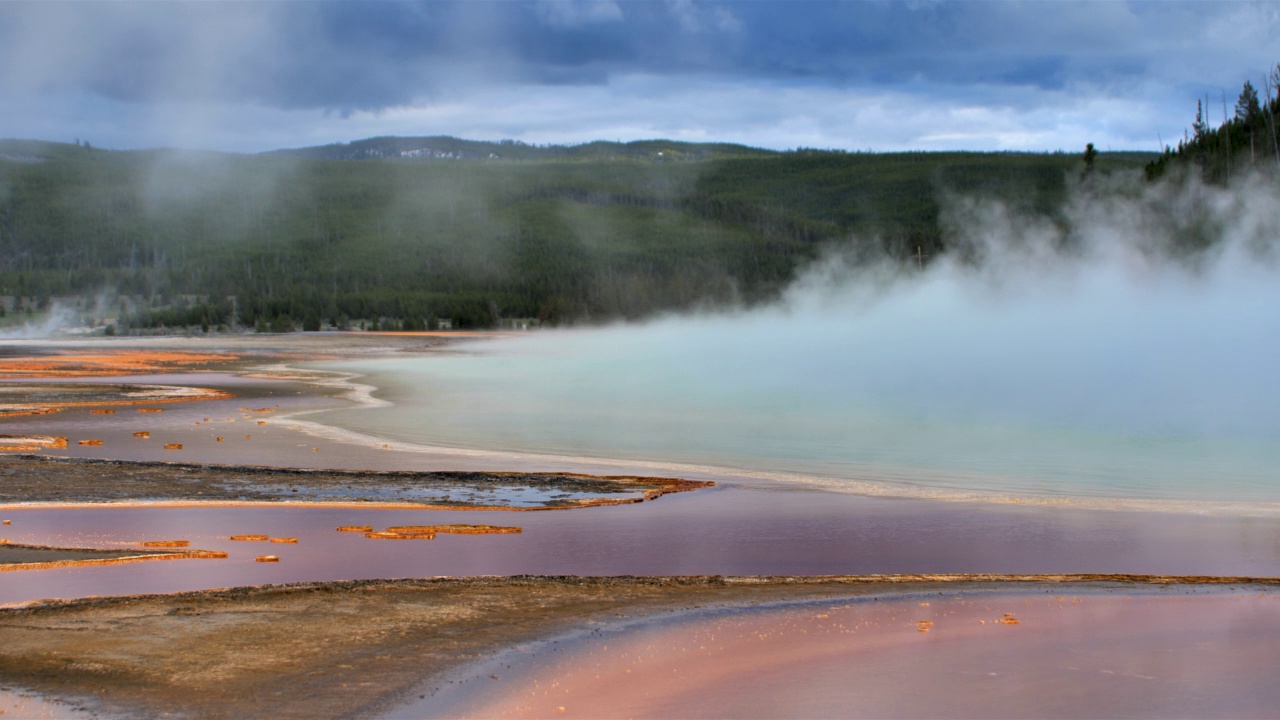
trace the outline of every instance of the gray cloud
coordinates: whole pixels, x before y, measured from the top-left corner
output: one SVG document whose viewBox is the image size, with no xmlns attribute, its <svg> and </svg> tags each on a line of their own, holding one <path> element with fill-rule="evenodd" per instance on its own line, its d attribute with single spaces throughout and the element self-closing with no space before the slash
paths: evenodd
<svg viewBox="0 0 1280 720">
<path fill-rule="evenodd" d="M 1156 136 L 1180 135 L 1195 97 L 1225 88 L 1229 95 L 1280 57 L 1280 11 L 1270 3 L 1124 3 L 664 2 L 544 0 L 520 3 L 411 2 L 363 3 L 0 3 L 0 135 L 96 135 L 124 148 L 180 141 L 236 151 L 276 146 L 276 136 L 353 140 L 358 128 L 385 135 L 403 117 L 463 117 L 466 126 L 529 140 L 549 135 L 535 128 L 558 121 L 561 137 L 575 141 L 658 132 L 750 141 L 775 148 L 803 144 L 852 148 L 952 147 L 1037 149 L 1075 147 L 1084 138 L 1104 146 L 1156 148 Z M 464 134 L 458 124 L 423 126 L 406 132 Z M 867 119 L 896 105 L 902 110 L 887 128 Z M 818 107 L 824 101 L 853 111 L 844 123 Z M 510 96 L 524 113 L 502 112 L 499 96 Z M 1072 110 L 1086 106 L 1115 113 L 1086 118 Z M 557 117 L 538 111 L 537 95 L 560 113 Z M 990 117 L 986 132 L 970 120 Z M 919 128 L 911 135 L 893 129 L 898 125 Z M 269 117 L 278 127 L 251 125 Z"/>
</svg>

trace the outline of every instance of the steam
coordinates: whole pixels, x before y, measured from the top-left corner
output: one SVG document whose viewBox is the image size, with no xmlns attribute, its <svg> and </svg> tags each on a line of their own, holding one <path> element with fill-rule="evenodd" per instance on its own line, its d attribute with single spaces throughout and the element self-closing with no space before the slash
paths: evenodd
<svg viewBox="0 0 1280 720">
<path fill-rule="evenodd" d="M 113 311 L 115 293 L 105 292 L 98 294 L 84 310 L 62 300 L 53 301 L 48 310 L 41 313 L 38 319 L 27 320 L 20 324 L 0 328 L 0 340 L 28 340 L 45 339 L 60 336 L 92 333 L 102 326 Z"/>
<path fill-rule="evenodd" d="M 891 477 L 893 467 L 919 485 L 1038 493 L 1152 497 L 1247 497 L 1277 500 L 1274 469 L 1280 457 L 1280 384 L 1273 380 L 1280 353 L 1280 279 L 1274 255 L 1280 236 L 1280 194 L 1268 178 L 1253 178 L 1229 189 L 1206 187 L 1190 179 L 1149 187 L 1136 180 L 1116 188 L 1084 188 L 1054 217 L 1029 213 L 995 199 L 953 195 L 944 214 L 950 245 L 961 249 L 917 270 L 838 251 L 806 270 L 779 302 L 767 308 L 670 316 L 643 324 L 547 333 L 484 344 L 482 356 L 395 362 L 373 381 L 391 394 L 429 392 L 430 413 L 420 413 L 410 400 L 381 412 L 379 431 L 422 442 L 818 473 L 838 477 Z"/>
<path fill-rule="evenodd" d="M 78 312 L 64 304 L 56 304 L 37 321 L 27 321 L 15 327 L 0 329 L 0 340 L 25 339 L 44 339 L 64 334 L 69 330 L 80 326 Z"/>
<path fill-rule="evenodd" d="M 1272 177 L 1251 177 L 1230 188 L 1208 187 L 1191 178 L 1151 185 L 1132 179 L 1111 179 L 1112 187 L 1081 189 L 1056 218 L 1022 212 L 996 199 L 955 196 L 947 202 L 943 220 L 952 251 L 919 274 L 850 264 L 838 253 L 809 269 L 764 318 L 802 328 L 787 339 L 822 336 L 821 351 L 847 359 L 849 373 L 876 378 L 866 394 L 923 416 L 986 417 L 992 421 L 1045 423 L 1111 432 L 1266 435 L 1280 430 L 1280 393 L 1268 367 L 1280 348 L 1280 275 L 1275 257 L 1280 241 L 1280 194 Z"/>
</svg>

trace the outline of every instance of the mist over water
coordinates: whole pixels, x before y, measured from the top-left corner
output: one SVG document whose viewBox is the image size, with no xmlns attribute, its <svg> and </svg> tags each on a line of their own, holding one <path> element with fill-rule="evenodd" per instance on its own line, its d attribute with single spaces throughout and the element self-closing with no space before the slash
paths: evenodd
<svg viewBox="0 0 1280 720">
<path fill-rule="evenodd" d="M 643 324 L 551 332 L 470 344 L 461 351 L 343 365 L 368 375 L 393 407 L 331 414 L 323 419 L 351 429 L 418 443 L 723 466 L 745 470 L 796 473 L 825 483 L 867 483 L 890 493 L 1280 501 L 1280 384 L 1274 379 L 1280 351 L 1280 272 L 1273 261 L 1280 225 L 1274 186 L 1260 180 L 1261 189 L 1215 190 L 1192 184 L 1155 189 L 1122 202 L 1074 200 L 1065 222 L 1021 216 L 999 203 L 957 200 L 949 210 L 953 245 L 970 249 L 916 272 L 846 262 L 837 254 L 814 266 L 772 308 L 669 318 Z M 1222 238 L 1207 252 L 1180 252 L 1170 244 L 1180 224 L 1200 223 Z M 1173 216 L 1183 201 L 1196 203 L 1194 212 Z"/>
</svg>

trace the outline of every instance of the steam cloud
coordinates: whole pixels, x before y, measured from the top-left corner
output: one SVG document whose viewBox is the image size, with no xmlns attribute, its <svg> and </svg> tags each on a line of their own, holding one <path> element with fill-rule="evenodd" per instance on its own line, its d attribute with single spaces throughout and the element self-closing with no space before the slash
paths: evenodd
<svg viewBox="0 0 1280 720">
<path fill-rule="evenodd" d="M 96 318 L 105 316 L 113 305 L 114 293 L 102 292 L 95 298 L 92 308 L 84 312 L 60 302 L 54 302 L 47 312 L 42 313 L 38 321 L 28 321 L 0 329 L 0 340 L 36 340 L 91 330 L 87 325 L 86 318 Z"/>
<path fill-rule="evenodd" d="M 1222 482 L 1229 497 L 1272 497 L 1280 434 L 1280 384 L 1273 381 L 1280 350 L 1280 278 L 1275 257 L 1280 234 L 1280 194 L 1270 178 L 1250 178 L 1229 189 L 1206 187 L 1192 180 L 1082 190 L 1056 217 L 1036 216 L 992 198 L 951 197 L 945 215 L 950 244 L 961 249 L 916 272 L 888 262 L 867 264 L 838 251 L 808 269 L 777 304 L 761 309 L 673 316 L 638 325 L 546 333 L 483 345 L 486 355 L 430 365 L 431 414 L 447 420 L 399 417 L 402 407 L 386 410 L 388 426 L 438 422 L 421 439 L 522 449 L 579 452 L 784 469 L 804 468 L 841 475 L 854 466 L 932 469 L 927 484 L 975 473 L 1037 479 L 1032 491 L 1159 497 Z M 1208 236 L 1217 240 L 1207 248 L 1194 243 Z"/>
<path fill-rule="evenodd" d="M 1191 178 L 1153 185 L 1137 183 L 1076 193 L 1060 218 L 1029 215 L 992 198 L 952 197 L 943 218 L 956 249 L 917 276 L 851 267 L 838 254 L 810 269 L 789 291 L 782 305 L 763 314 L 770 322 L 795 324 L 826 337 L 815 350 L 846 357 L 850 372 L 878 378 L 872 395 L 888 395 L 927 415 L 950 409 L 962 416 L 980 410 L 1010 421 L 1033 419 L 1112 430 L 1256 433 L 1280 431 L 1280 398 L 1269 367 L 1280 347 L 1280 323 L 1273 310 L 1280 298 L 1275 251 L 1280 243 L 1280 197 L 1273 179 L 1253 176 L 1229 189 L 1207 187 Z"/>
</svg>

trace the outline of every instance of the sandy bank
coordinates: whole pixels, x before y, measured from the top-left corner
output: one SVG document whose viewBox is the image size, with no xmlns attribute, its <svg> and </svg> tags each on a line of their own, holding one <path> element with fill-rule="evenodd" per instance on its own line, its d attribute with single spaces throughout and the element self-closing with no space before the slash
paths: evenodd
<svg viewBox="0 0 1280 720">
<path fill-rule="evenodd" d="M 449 673 L 513 645 L 643 615 L 660 615 L 702 608 L 808 600 L 889 597 L 910 593 L 983 591 L 1015 585 L 1026 592 L 1062 593 L 1085 587 L 1123 591 L 1156 586 L 1197 586 L 1202 583 L 1273 592 L 1276 580 L 1099 576 L 899 576 L 891 577 L 767 578 L 684 577 L 680 578 L 597 578 L 533 577 L 376 581 L 270 586 L 152 596 L 87 599 L 0 610 L 0 680 L 56 696 L 97 698 L 95 709 L 110 713 L 153 715 L 175 713 L 197 717 L 326 717 L 378 715 L 431 691 L 432 683 L 449 684 Z"/>
</svg>

